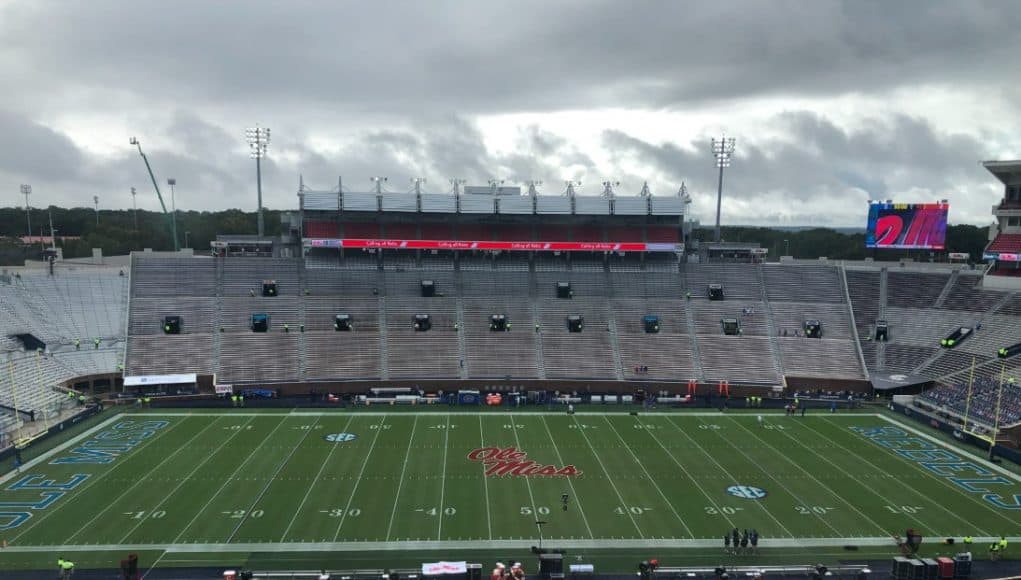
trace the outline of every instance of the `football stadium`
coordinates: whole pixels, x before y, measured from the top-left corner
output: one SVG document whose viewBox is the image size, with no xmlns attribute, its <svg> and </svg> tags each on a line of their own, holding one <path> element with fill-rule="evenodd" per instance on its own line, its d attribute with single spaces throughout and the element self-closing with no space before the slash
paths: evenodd
<svg viewBox="0 0 1021 580">
<path fill-rule="evenodd" d="M 1021 160 L 984 163 L 1005 190 L 982 264 L 946 252 L 947 202 L 869 204 L 867 243 L 876 256 L 862 261 L 804 260 L 746 243 L 693 240 L 684 195 L 544 195 L 499 184 L 440 193 L 300 189 L 279 235 L 221 235 L 210 247 L 66 261 L 53 251 L 46 260 L 4 270 L 0 282 L 0 336 L 5 364 L 0 379 L 0 563 L 4 578 L 48 578 L 60 561 L 85 578 L 316 578 L 483 577 L 499 562 L 516 577 L 812 577 L 983 578 L 1016 574 L 1021 531 L 1021 287 L 1018 266 L 1021 249 Z"/>
</svg>

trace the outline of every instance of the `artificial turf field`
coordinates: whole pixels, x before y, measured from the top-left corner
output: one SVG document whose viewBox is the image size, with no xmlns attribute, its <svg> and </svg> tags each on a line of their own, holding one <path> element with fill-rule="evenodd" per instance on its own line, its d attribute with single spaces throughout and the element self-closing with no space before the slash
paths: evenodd
<svg viewBox="0 0 1021 580">
<path fill-rule="evenodd" d="M 764 411 L 761 426 L 756 414 L 688 413 L 505 413 L 437 412 L 230 412 L 218 413 L 155 412 L 113 416 L 29 463 L 21 472 L 0 479 L 0 538 L 8 542 L 3 557 L 66 553 L 143 552 L 161 560 L 169 554 L 279 553 L 321 551 L 345 553 L 439 551 L 450 557 L 458 550 L 521 548 L 536 544 L 538 519 L 546 545 L 588 550 L 634 548 L 717 548 L 729 528 L 757 528 L 763 549 L 788 547 L 891 546 L 890 537 L 912 527 L 928 538 L 1008 535 L 1021 542 L 1021 477 L 966 454 L 913 426 L 877 414 L 819 414 L 793 418 Z M 518 463 L 486 465 L 485 459 Z"/>
</svg>

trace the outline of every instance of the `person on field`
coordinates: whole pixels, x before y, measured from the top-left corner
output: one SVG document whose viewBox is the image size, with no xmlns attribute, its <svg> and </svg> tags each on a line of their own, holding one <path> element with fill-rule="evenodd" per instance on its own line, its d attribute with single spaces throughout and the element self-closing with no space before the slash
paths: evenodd
<svg viewBox="0 0 1021 580">
<path fill-rule="evenodd" d="M 727 555 L 731 553 L 731 537 L 729 533 L 725 533 L 723 537 L 724 543 L 724 551 Z"/>
</svg>

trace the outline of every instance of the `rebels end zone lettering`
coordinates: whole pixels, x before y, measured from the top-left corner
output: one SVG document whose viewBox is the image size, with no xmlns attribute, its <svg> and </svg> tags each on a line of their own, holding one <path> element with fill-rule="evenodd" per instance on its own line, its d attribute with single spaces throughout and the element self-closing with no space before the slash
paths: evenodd
<svg viewBox="0 0 1021 580">
<path fill-rule="evenodd" d="M 554 465 L 541 465 L 527 458 L 527 453 L 511 446 L 503 449 L 495 447 L 486 447 L 473 450 L 467 456 L 468 460 L 481 462 L 485 467 L 485 477 L 502 477 L 507 475 L 519 477 L 544 476 L 572 477 L 581 475 L 583 472 L 579 470 L 573 465 L 568 465 L 559 468 Z"/>
</svg>

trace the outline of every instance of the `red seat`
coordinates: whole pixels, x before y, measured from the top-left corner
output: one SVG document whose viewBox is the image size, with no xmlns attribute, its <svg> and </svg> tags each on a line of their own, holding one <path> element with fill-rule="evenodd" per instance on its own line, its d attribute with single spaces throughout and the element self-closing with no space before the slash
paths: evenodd
<svg viewBox="0 0 1021 580">
<path fill-rule="evenodd" d="M 986 251 L 991 252 L 1021 253 L 1021 234 L 999 234 L 988 247 Z"/>
</svg>

